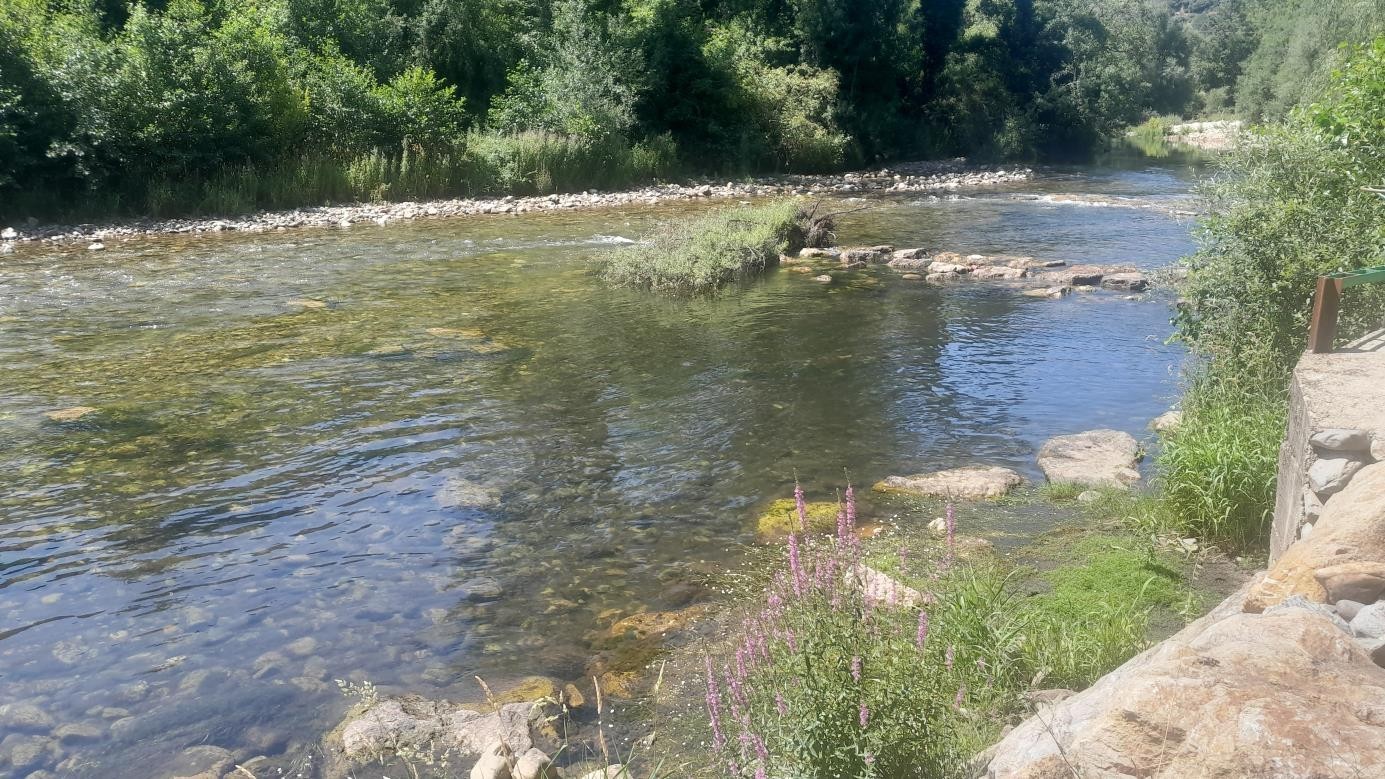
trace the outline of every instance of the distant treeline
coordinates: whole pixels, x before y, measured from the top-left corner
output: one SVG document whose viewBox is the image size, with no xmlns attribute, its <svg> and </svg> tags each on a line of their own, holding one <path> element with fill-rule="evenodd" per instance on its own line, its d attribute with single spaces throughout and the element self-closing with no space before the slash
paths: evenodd
<svg viewBox="0 0 1385 779">
<path fill-rule="evenodd" d="M 1337 42 L 1364 39 L 1380 27 L 1382 0 L 1231 0 L 1171 5 L 1135 0 L 198 0 L 0 0 L 0 217 L 247 210 L 328 201 L 615 187 L 681 172 L 728 174 L 778 170 L 823 170 L 906 156 L 969 155 L 1001 159 L 1082 155 L 1119 129 L 1152 115 L 1235 111 L 1254 118 L 1281 116 L 1329 72 Z"/>
</svg>

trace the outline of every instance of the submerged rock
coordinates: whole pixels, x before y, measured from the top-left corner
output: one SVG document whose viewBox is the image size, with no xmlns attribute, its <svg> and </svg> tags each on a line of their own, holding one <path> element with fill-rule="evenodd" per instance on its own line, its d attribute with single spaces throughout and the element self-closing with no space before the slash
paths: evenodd
<svg viewBox="0 0 1385 779">
<path fill-rule="evenodd" d="M 990 279 L 1015 280 L 1027 277 L 1028 273 L 1027 269 L 1004 266 L 993 266 L 989 265 L 975 268 L 971 273 L 972 277 L 978 279 Z"/>
<path fill-rule="evenodd" d="M 50 421 L 58 423 L 67 423 L 77 421 L 85 417 L 98 412 L 97 408 L 85 406 L 75 406 L 67 408 L 47 412 L 43 415 Z"/>
<path fill-rule="evenodd" d="M 1065 285 L 1061 286 L 1044 287 L 1027 290 L 1022 293 L 1024 296 L 1055 299 L 1063 297 L 1069 294 L 1073 291 L 1071 287 Z"/>
<path fill-rule="evenodd" d="M 1108 429 L 1098 429 L 1077 434 L 1055 437 L 1046 442 L 1038 453 L 1037 462 L 1049 482 L 1073 484 L 1095 487 L 1109 486 L 1124 487 L 1138 482 L 1141 477 L 1135 467 L 1139 459 L 1139 446 L 1135 439 L 1127 433 Z"/>
<path fill-rule="evenodd" d="M 1167 435 L 1175 431 L 1182 422 L 1182 411 L 1177 409 L 1171 409 L 1158 416 L 1150 422 L 1149 428 L 1159 435 Z"/>
<path fill-rule="evenodd" d="M 1013 470 L 995 466 L 970 466 L 911 476 L 890 476 L 874 485 L 876 492 L 899 493 L 947 499 L 975 500 L 1001 497 L 1023 484 L 1023 478 Z"/>
<path fill-rule="evenodd" d="M 805 507 L 806 528 L 801 528 L 794 499 L 780 499 L 773 501 L 757 520 L 757 531 L 762 540 L 771 540 L 787 537 L 790 533 L 803 531 L 817 533 L 833 532 L 836 528 L 838 514 L 840 507 L 836 502 L 824 501 L 806 502 Z"/>
<path fill-rule="evenodd" d="M 708 615 L 711 609 L 710 605 L 702 604 L 683 609 L 667 611 L 641 612 L 624 618 L 612 624 L 608 631 L 608 636 L 615 638 L 632 637 L 637 640 L 662 637 L 668 634 L 685 628 Z"/>
</svg>

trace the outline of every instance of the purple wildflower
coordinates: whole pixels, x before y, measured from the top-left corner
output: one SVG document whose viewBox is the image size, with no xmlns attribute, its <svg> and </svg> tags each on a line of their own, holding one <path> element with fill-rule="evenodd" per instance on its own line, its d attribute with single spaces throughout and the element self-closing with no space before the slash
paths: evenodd
<svg viewBox="0 0 1385 779">
<path fill-rule="evenodd" d="M 929 617 L 926 611 L 921 610 L 919 614 L 917 631 L 916 636 L 916 648 L 920 650 L 924 648 L 927 639 L 929 627 Z"/>
<path fill-rule="evenodd" d="M 796 480 L 794 494 L 796 512 L 799 522 L 799 531 L 807 531 L 806 503 L 803 491 L 800 484 Z"/>
<path fill-rule="evenodd" d="M 962 704 L 963 704 L 966 692 L 966 686 L 964 684 L 958 688 L 953 705 L 957 708 L 961 708 Z"/>
<path fill-rule="evenodd" d="M 868 766 L 873 766 L 875 761 L 875 757 L 873 753 L 867 752 L 864 757 L 864 763 Z"/>
<path fill-rule="evenodd" d="M 953 666 L 955 653 L 954 652 L 954 645 L 949 645 L 946 650 L 945 655 L 945 667 L 950 671 Z"/>
<path fill-rule="evenodd" d="M 797 650 L 795 634 L 791 629 L 786 629 L 784 635 L 785 642 L 791 652 L 796 652 Z"/>
<path fill-rule="evenodd" d="M 767 762 L 769 757 L 767 747 L 764 740 L 757 733 L 753 738 L 755 752 L 762 766 Z M 759 770 L 763 771 L 763 767 Z M 763 775 L 758 773 L 756 775 Z"/>
<path fill-rule="evenodd" d="M 805 575 L 801 563 L 798 537 L 796 533 L 791 533 L 788 538 L 789 548 L 789 562 L 794 594 L 799 597 L 803 596 Z"/>
<path fill-rule="evenodd" d="M 851 663 L 851 674 L 854 681 L 858 684 L 861 682 L 862 672 L 862 659 L 858 656 L 853 656 Z"/>
<path fill-rule="evenodd" d="M 713 750 L 720 751 L 726 743 L 720 720 L 720 697 L 710 657 L 705 658 L 707 685 L 706 704 L 713 733 Z"/>
<path fill-rule="evenodd" d="M 775 703 L 776 709 L 781 717 L 787 717 L 789 712 L 788 706 L 781 692 L 775 692 Z"/>
<path fill-rule="evenodd" d="M 839 509 L 837 515 L 837 538 L 839 542 L 844 545 L 848 543 L 849 535 L 849 529 L 847 513 L 844 506 L 839 505 Z"/>
<path fill-rule="evenodd" d="M 857 520 L 856 507 L 853 486 L 848 482 L 847 488 L 845 494 L 845 500 L 846 522 L 848 531 L 854 535 Z"/>
<path fill-rule="evenodd" d="M 868 725 L 870 714 L 869 710 L 866 704 L 862 702 L 859 709 L 859 723 L 861 728 L 865 729 Z"/>
<path fill-rule="evenodd" d="M 767 775 L 766 770 L 763 764 L 757 766 L 755 774 L 755 779 L 767 779 Z"/>
</svg>

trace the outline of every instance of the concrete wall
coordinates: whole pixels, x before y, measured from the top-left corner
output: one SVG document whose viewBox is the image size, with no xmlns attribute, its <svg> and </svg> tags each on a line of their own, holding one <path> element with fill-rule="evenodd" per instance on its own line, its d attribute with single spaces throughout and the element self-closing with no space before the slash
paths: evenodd
<svg viewBox="0 0 1385 779">
<path fill-rule="evenodd" d="M 1324 503 L 1340 492 L 1363 465 L 1385 458 L 1385 352 L 1358 345 L 1332 354 L 1305 354 L 1297 366 L 1292 380 L 1287 434 L 1280 453 L 1274 520 L 1271 535 L 1270 561 L 1272 565 L 1293 542 L 1309 533 Z"/>
</svg>

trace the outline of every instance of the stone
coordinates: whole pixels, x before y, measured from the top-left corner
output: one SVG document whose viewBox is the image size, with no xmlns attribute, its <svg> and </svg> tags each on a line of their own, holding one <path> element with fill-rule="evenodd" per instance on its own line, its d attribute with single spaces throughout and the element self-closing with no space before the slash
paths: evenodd
<svg viewBox="0 0 1385 779">
<path fill-rule="evenodd" d="M 581 779 L 630 779 L 629 775 L 624 765 L 619 764 L 613 764 L 601 769 L 590 772 L 582 776 Z"/>
<path fill-rule="evenodd" d="M 1042 706 L 1053 706 L 1071 697 L 1076 693 L 1072 690 L 1063 688 L 1053 688 L 1055 689 L 1035 690 L 1024 693 L 1024 698 L 1026 702 L 1036 709 Z"/>
<path fill-rule="evenodd" d="M 1334 602 L 1344 599 L 1373 603 L 1377 598 L 1341 594 L 1328 600 L 1328 592 L 1317 574 L 1322 573 L 1326 582 L 1335 588 L 1372 589 L 1374 576 L 1360 577 L 1376 569 L 1377 561 L 1385 560 L 1385 462 L 1364 466 L 1344 489 L 1326 502 L 1309 538 L 1290 545 L 1271 567 L 1264 578 L 1247 596 L 1244 607 L 1248 611 L 1260 611 L 1294 594 L 1299 594 L 1317 602 Z M 1343 568 L 1343 564 L 1353 564 L 1356 568 Z"/>
<path fill-rule="evenodd" d="M 710 605 L 702 604 L 678 610 L 670 611 L 641 612 L 624 618 L 611 625 L 607 632 L 610 638 L 633 638 L 641 641 L 650 638 L 661 637 L 686 628 L 693 623 L 705 618 L 711 611 Z"/>
<path fill-rule="evenodd" d="M 1015 268 L 1004 266 L 981 266 L 971 272 L 972 278 L 985 279 L 1018 280 L 1028 276 L 1028 271 L 1023 268 Z"/>
<path fill-rule="evenodd" d="M 804 258 L 837 258 L 841 253 L 840 249 L 828 248 L 805 247 L 799 251 L 799 257 Z"/>
<path fill-rule="evenodd" d="M 1106 273 L 1105 269 L 1098 266 L 1088 265 L 1074 265 L 1059 271 L 1052 272 L 1047 276 L 1062 285 L 1073 286 L 1083 286 L 1094 287 L 1099 284 Z"/>
<path fill-rule="evenodd" d="M 1362 603 L 1345 599 L 1337 601 L 1334 607 L 1341 618 L 1350 622 L 1359 612 L 1365 606 Z"/>
<path fill-rule="evenodd" d="M 490 701 L 498 705 L 513 703 L 531 703 L 547 699 L 557 700 L 561 693 L 561 688 L 558 682 L 548 677 L 542 676 L 529 676 L 493 695 Z"/>
<path fill-rule="evenodd" d="M 830 275 L 826 274 L 823 274 L 813 277 L 813 280 L 820 283 L 831 283 L 833 279 Z"/>
<path fill-rule="evenodd" d="M 953 272 L 930 272 L 925 275 L 925 281 L 932 283 L 940 283 L 949 282 L 960 278 L 960 274 Z"/>
<path fill-rule="evenodd" d="M 1175 431 L 1181 423 L 1182 419 L 1182 410 L 1172 409 L 1158 416 L 1150 422 L 1149 426 L 1151 430 L 1160 435 L 1167 435 Z"/>
<path fill-rule="evenodd" d="M 890 260 L 888 264 L 890 267 L 898 271 L 925 272 L 930 268 L 933 262 L 931 258 L 925 256 L 917 258 L 895 258 Z"/>
<path fill-rule="evenodd" d="M 530 703 L 503 704 L 495 711 L 486 713 L 440 701 L 434 701 L 415 696 L 380 699 L 367 708 L 353 710 L 336 732 L 341 751 L 347 758 L 355 760 L 369 759 L 402 746 L 423 747 L 431 743 L 443 748 L 454 748 L 465 754 L 480 754 L 484 749 L 501 741 L 513 752 L 522 754 L 534 746 L 529 725 L 534 706 Z"/>
<path fill-rule="evenodd" d="M 1370 446 L 1370 453 L 1372 460 L 1377 461 L 1385 460 L 1385 438 L 1379 437 L 1373 437 Z"/>
<path fill-rule="evenodd" d="M 971 273 L 973 269 L 971 265 L 938 261 L 935 260 L 929 267 L 930 272 L 930 276 L 937 274 L 962 274 Z"/>
<path fill-rule="evenodd" d="M 1080 433 L 1052 438 L 1041 447 L 1037 457 L 1038 464 L 1050 483 L 1075 484 L 1092 487 L 1127 487 L 1139 481 L 1141 477 L 1135 467 L 1139 459 L 1139 446 L 1135 439 L 1127 433 L 1108 429 L 1099 429 Z"/>
<path fill-rule="evenodd" d="M 1074 776 L 1116 778 L 1374 776 L 1385 770 L 1385 672 L 1348 636 L 1321 613 L 1291 608 L 1272 614 L 1226 614 L 1243 597 L 1239 595 L 1169 639 L 1139 655 L 1088 688 L 1026 720 L 1000 742 L 984 775 L 997 779 L 1069 779 Z"/>
<path fill-rule="evenodd" d="M 1311 534 L 1313 529 L 1313 525 L 1311 522 L 1307 522 L 1301 526 L 1299 530 L 1299 538 L 1300 540 L 1308 538 Z"/>
<path fill-rule="evenodd" d="M 901 249 L 893 251 L 890 256 L 890 264 L 893 265 L 897 261 L 908 261 L 925 260 L 930 258 L 930 254 L 928 250 L 921 248 L 911 248 L 909 249 Z"/>
<path fill-rule="evenodd" d="M 513 754 L 510 748 L 503 742 L 496 742 L 485 749 L 476 763 L 470 771 L 470 779 L 512 779 Z"/>
<path fill-rule="evenodd" d="M 1078 494 L 1076 499 L 1079 503 L 1088 504 L 1093 503 L 1101 499 L 1101 492 L 1094 490 L 1085 490 Z"/>
<path fill-rule="evenodd" d="M 1326 497 L 1341 491 L 1364 464 L 1360 459 L 1349 457 L 1318 458 L 1309 468 L 1307 474 L 1310 488 L 1321 497 Z"/>
<path fill-rule="evenodd" d="M 1334 602 L 1338 600 L 1353 600 L 1365 603 L 1373 603 L 1385 594 L 1385 562 L 1365 561 L 1356 561 L 1320 568 L 1314 572 L 1315 579 L 1323 588 L 1327 602 Z"/>
<path fill-rule="evenodd" d="M 449 477 L 434 496 L 435 503 L 442 508 L 468 508 L 485 509 L 497 506 L 501 501 L 502 493 L 498 488 L 458 477 Z"/>
<path fill-rule="evenodd" d="M 310 310 L 319 310 L 327 308 L 327 303 L 323 301 L 314 299 L 292 299 L 285 302 L 288 305 Z"/>
<path fill-rule="evenodd" d="M 1023 291 L 1022 295 L 1030 297 L 1055 299 L 1063 297 L 1071 293 L 1073 289 L 1069 286 L 1064 285 L 1060 286 L 1044 287 Z"/>
<path fill-rule="evenodd" d="M 1137 272 L 1118 272 L 1104 275 L 1100 281 L 1100 285 L 1104 288 L 1129 292 L 1142 292 L 1148 289 L 1150 285 L 1148 280 L 1144 274 Z"/>
<path fill-rule="evenodd" d="M 229 750 L 213 745 L 200 745 L 183 750 L 166 768 L 163 775 L 191 779 L 218 779 L 234 765 L 233 754 Z"/>
<path fill-rule="evenodd" d="M 573 709 L 581 709 L 585 704 L 585 697 L 575 685 L 569 683 L 564 685 L 563 690 L 563 701 L 566 706 Z"/>
<path fill-rule="evenodd" d="M 536 748 L 531 748 L 516 760 L 512 773 L 513 779 L 556 779 L 557 774 L 556 769 L 551 769 L 551 760 L 544 752 Z"/>
<path fill-rule="evenodd" d="M 43 415 L 52 422 L 63 423 L 75 422 L 91 414 L 97 413 L 98 409 L 86 406 L 76 406 L 47 412 Z"/>
<path fill-rule="evenodd" d="M 299 657 L 306 657 L 312 655 L 318 646 L 318 640 L 310 636 L 305 636 L 294 641 L 285 646 L 285 650 L 291 655 Z"/>
<path fill-rule="evenodd" d="M 1385 638 L 1385 602 L 1378 602 L 1360 607 L 1350 619 L 1350 629 L 1357 637 L 1376 638 Z M 1340 602 L 1351 603 L 1352 601 L 1345 600 Z"/>
<path fill-rule="evenodd" d="M 0 240 L 14 240 L 18 238 L 19 234 L 13 227 L 6 227 L 0 233 Z"/>
<path fill-rule="evenodd" d="M 21 735 L 12 733 L 0 740 L 0 767 L 8 764 L 23 775 L 25 770 L 44 762 L 50 761 L 60 754 L 54 738 L 36 735 Z"/>
<path fill-rule="evenodd" d="M 947 499 L 968 500 L 992 499 L 1002 497 L 1023 484 L 1023 478 L 1011 469 L 994 466 L 969 466 L 930 473 L 908 476 L 890 476 L 874 485 L 875 491 L 887 493 L 899 493 Z"/>
<path fill-rule="evenodd" d="M 940 535 L 947 533 L 947 522 L 945 518 L 941 517 L 937 517 L 930 521 L 928 525 L 929 531 Z"/>
<path fill-rule="evenodd" d="M 87 722 L 69 722 L 65 725 L 59 725 L 53 731 L 53 737 L 63 744 L 71 744 L 87 742 L 100 742 L 102 736 L 105 736 L 105 729 L 98 725 L 92 725 Z"/>
<path fill-rule="evenodd" d="M 498 599 L 505 593 L 503 587 L 495 577 L 481 576 L 467 580 L 461 584 L 460 589 L 466 600 L 473 602 L 480 602 Z"/>
<path fill-rule="evenodd" d="M 844 258 L 840 261 L 841 268 L 852 270 L 861 269 L 867 267 L 868 263 L 862 260 L 848 260 Z"/>
<path fill-rule="evenodd" d="M 857 564 L 853 570 L 846 575 L 849 582 L 853 577 L 866 601 L 890 606 L 913 607 L 926 602 L 921 592 L 902 583 L 882 572 L 863 564 Z"/>
<path fill-rule="evenodd" d="M 800 527 L 800 521 L 797 515 L 796 502 L 792 499 L 779 499 L 772 502 L 759 517 L 756 524 L 759 537 L 764 541 L 770 541 L 786 537 L 795 532 L 827 533 L 834 532 L 837 526 L 837 516 L 842 507 L 834 501 L 813 501 L 805 503 L 805 513 L 806 527 Z"/>
<path fill-rule="evenodd" d="M 48 713 L 35 704 L 23 702 L 0 704 L 0 731 L 11 732 L 47 733 L 53 728 L 55 721 Z"/>
<path fill-rule="evenodd" d="M 1309 442 L 1312 447 L 1321 451 L 1344 452 L 1368 452 L 1371 447 L 1371 437 L 1367 431 L 1356 429 L 1331 428 L 1318 431 L 1310 436 Z"/>
<path fill-rule="evenodd" d="M 842 263 L 859 262 L 870 263 L 885 262 L 892 254 L 895 248 L 885 245 L 845 248 L 840 251 L 839 258 Z"/>
<path fill-rule="evenodd" d="M 100 241 L 95 241 L 88 245 L 88 251 L 103 251 L 106 247 L 104 243 Z"/>
<path fill-rule="evenodd" d="M 903 273 L 900 278 L 906 280 L 914 281 L 919 280 L 923 280 L 925 276 L 915 273 Z"/>
<path fill-rule="evenodd" d="M 1304 489 L 1302 496 L 1304 518 L 1306 522 L 1312 523 L 1317 521 L 1321 514 L 1323 507 L 1323 501 L 1310 489 Z"/>
</svg>

